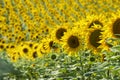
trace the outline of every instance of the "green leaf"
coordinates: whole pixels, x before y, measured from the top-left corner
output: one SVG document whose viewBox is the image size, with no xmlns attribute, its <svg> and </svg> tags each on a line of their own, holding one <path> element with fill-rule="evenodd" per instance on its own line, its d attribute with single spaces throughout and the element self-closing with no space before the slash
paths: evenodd
<svg viewBox="0 0 120 80">
<path fill-rule="evenodd" d="M 16 68 L 12 65 L 13 64 L 5 60 L 0 58 L 0 76 L 5 74 L 8 73 L 14 74 L 21 73 L 18 71 L 14 69 Z"/>
<path fill-rule="evenodd" d="M 120 45 L 117 45 L 111 48 L 109 49 L 113 52 L 120 52 Z"/>
</svg>

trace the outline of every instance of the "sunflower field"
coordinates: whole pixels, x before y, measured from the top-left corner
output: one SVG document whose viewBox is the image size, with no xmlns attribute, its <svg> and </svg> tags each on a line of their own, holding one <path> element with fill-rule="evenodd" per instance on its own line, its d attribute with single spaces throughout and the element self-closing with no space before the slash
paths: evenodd
<svg viewBox="0 0 120 80">
<path fill-rule="evenodd" d="M 0 0 L 0 80 L 120 80 L 120 22 L 120 0 Z"/>
</svg>

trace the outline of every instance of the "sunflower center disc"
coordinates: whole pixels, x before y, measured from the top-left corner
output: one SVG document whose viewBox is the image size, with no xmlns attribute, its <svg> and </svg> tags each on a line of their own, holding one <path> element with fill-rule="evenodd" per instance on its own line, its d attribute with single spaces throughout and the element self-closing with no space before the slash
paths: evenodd
<svg viewBox="0 0 120 80">
<path fill-rule="evenodd" d="M 95 47 L 97 48 L 97 47 L 101 44 L 97 42 L 101 40 L 99 37 L 101 34 L 101 32 L 100 34 L 101 30 L 96 30 L 92 32 L 89 38 L 90 44 Z"/>
<path fill-rule="evenodd" d="M 33 54 L 33 58 L 36 58 L 37 57 L 37 53 L 36 50 Z"/>
<path fill-rule="evenodd" d="M 65 31 L 66 33 L 66 29 L 62 28 L 61 28 L 57 30 L 56 35 L 56 37 L 59 41 L 61 38 L 64 34 Z"/>
<path fill-rule="evenodd" d="M 5 47 L 2 45 L 0 45 L 0 48 L 3 49 Z"/>
<path fill-rule="evenodd" d="M 79 42 L 78 37 L 74 36 L 70 36 L 68 40 L 68 43 L 69 47 L 73 48 L 77 48 L 79 46 Z"/>
<path fill-rule="evenodd" d="M 29 44 L 29 48 L 30 46 L 32 49 L 33 44 Z"/>
<path fill-rule="evenodd" d="M 113 24 L 113 33 L 116 37 L 120 38 L 120 19 L 117 19 Z"/>
<path fill-rule="evenodd" d="M 28 51 L 27 47 L 26 49 L 25 47 L 23 50 L 24 53 L 27 53 Z"/>
<path fill-rule="evenodd" d="M 50 41 L 49 43 L 49 47 L 53 47 L 53 41 Z"/>
<path fill-rule="evenodd" d="M 104 25 L 100 22 L 101 21 L 96 20 L 92 22 L 89 26 L 90 29 L 93 25 L 94 27 L 94 23 L 95 24 L 102 26 Z"/>
</svg>

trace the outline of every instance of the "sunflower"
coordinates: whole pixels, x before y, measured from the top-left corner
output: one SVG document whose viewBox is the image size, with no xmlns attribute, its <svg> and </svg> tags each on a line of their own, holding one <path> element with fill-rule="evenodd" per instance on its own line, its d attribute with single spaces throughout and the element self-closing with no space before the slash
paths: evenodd
<svg viewBox="0 0 120 80">
<path fill-rule="evenodd" d="M 31 54 L 31 58 L 34 59 L 40 57 L 42 57 L 43 56 L 40 51 L 41 47 L 41 44 L 39 43 L 33 42 L 29 42 L 28 44 L 32 51 Z"/>
<path fill-rule="evenodd" d="M 8 43 L 9 44 L 5 44 L 7 45 L 6 48 L 6 52 L 9 57 L 11 60 L 11 61 L 15 62 L 19 59 L 20 59 L 21 56 L 18 49 L 17 48 L 16 44 Z"/>
<path fill-rule="evenodd" d="M 64 32 L 67 32 L 67 29 L 70 27 L 66 24 L 64 25 L 62 25 L 54 27 L 53 32 L 51 34 L 52 39 L 56 41 L 56 42 L 60 42 L 62 37 L 63 35 L 64 37 Z"/>
<path fill-rule="evenodd" d="M 42 57 L 42 55 L 40 51 L 38 50 L 41 49 L 41 45 L 39 43 L 28 41 L 25 42 L 20 45 L 22 46 L 26 46 L 22 48 L 23 52 L 21 53 L 25 55 L 21 55 L 24 57 L 25 56 L 29 56 L 27 58 L 34 60 L 35 58 Z"/>
<path fill-rule="evenodd" d="M 38 58 L 36 57 L 41 57 L 42 55 L 41 54 L 38 50 L 38 49 L 40 45 L 39 43 L 30 41 L 24 41 L 26 42 L 21 42 L 20 46 L 18 46 L 22 48 L 21 49 L 20 51 L 22 55 L 21 56 L 26 58 L 33 59 Z M 28 57 L 27 58 L 27 56 L 28 56 Z"/>
<path fill-rule="evenodd" d="M 38 54 L 38 57 L 42 57 L 42 56 L 46 55 L 46 53 L 43 49 L 42 43 L 40 44 L 39 45 L 36 49 Z"/>
<path fill-rule="evenodd" d="M 98 42 L 102 39 L 100 38 L 102 34 L 101 33 L 102 31 L 100 27 L 97 26 L 99 25 L 95 25 L 93 29 L 89 30 L 84 32 L 85 36 L 84 38 L 85 40 L 85 49 L 88 49 L 94 51 L 92 52 L 96 54 L 99 50 L 100 52 L 100 49 L 98 48 L 101 44 Z"/>
<path fill-rule="evenodd" d="M 51 29 L 51 28 L 45 25 L 42 25 L 40 29 L 38 26 L 38 29 L 37 29 L 40 34 L 43 33 L 41 34 L 46 34 L 46 35 L 50 33 Z M 41 32 L 40 33 L 40 31 L 41 31 Z"/>
<path fill-rule="evenodd" d="M 20 54 L 22 58 L 24 58 L 31 59 L 30 54 L 31 56 L 32 49 L 28 46 L 30 45 L 27 45 L 23 43 L 24 44 L 22 44 L 15 48 L 19 50 L 18 51 Z"/>
<path fill-rule="evenodd" d="M 0 43 L 0 52 L 4 50 L 5 50 L 7 45 L 4 43 Z"/>
<path fill-rule="evenodd" d="M 13 52 L 17 51 L 16 48 L 17 47 L 16 44 L 11 43 L 7 43 L 9 44 L 6 44 L 6 50 L 8 54 L 12 54 Z"/>
<path fill-rule="evenodd" d="M 14 49 L 16 49 L 17 45 L 13 43 L 6 43 L 6 51 L 9 50 L 13 51 L 12 50 L 14 51 Z M 17 50 L 15 50 L 15 51 L 16 51 Z"/>
<path fill-rule="evenodd" d="M 38 56 L 38 55 L 37 51 L 33 51 L 32 56 L 33 58 L 37 58 Z"/>
<path fill-rule="evenodd" d="M 38 58 L 42 57 L 42 54 L 39 52 L 38 52 L 37 48 L 36 50 L 32 50 L 31 55 L 30 56 L 32 60 L 36 60 L 34 59 Z"/>
<path fill-rule="evenodd" d="M 116 39 L 114 38 L 120 38 L 120 13 L 119 15 L 120 11 L 119 11 L 115 14 L 116 13 L 112 13 L 111 17 L 108 18 L 108 22 L 103 29 L 104 32 L 102 32 L 102 38 L 101 36 L 102 40 L 100 42 L 102 45 L 99 47 L 102 48 L 104 50 L 110 50 L 108 49 L 112 46 L 110 45 L 105 41 L 108 41 L 108 39 L 112 38 Z M 113 42 L 113 45 L 117 45 L 118 44 L 117 40 L 116 42 Z M 110 39 L 109 42 L 112 42 Z M 104 47 L 103 48 L 103 46 L 104 46 Z"/>
<path fill-rule="evenodd" d="M 15 39 L 15 43 L 19 44 L 23 41 L 25 41 L 25 33 L 21 32 L 17 34 L 16 33 Z"/>
<path fill-rule="evenodd" d="M 108 29 L 110 32 L 109 33 L 110 37 L 119 38 L 120 38 L 120 31 L 119 33 L 120 27 L 119 29 L 120 25 L 120 14 L 113 14 L 114 15 L 110 18 L 108 19 L 110 20 L 107 26 L 106 24 L 106 27 L 109 28 L 105 31 L 108 32 Z M 120 13 L 120 11 L 118 12 Z"/>
<path fill-rule="evenodd" d="M 34 50 L 38 47 L 39 43 L 31 41 L 25 41 L 20 45 L 27 45 L 31 48 L 30 49 Z"/>
<path fill-rule="evenodd" d="M 69 29 L 67 33 L 66 31 L 65 33 L 61 40 L 62 40 L 62 46 L 65 52 L 69 54 L 70 55 L 77 55 L 75 54 L 83 48 L 83 44 L 81 43 L 83 43 L 82 38 L 79 31 L 74 29 Z"/>
<path fill-rule="evenodd" d="M 14 37 L 15 39 L 15 34 L 9 33 L 7 33 L 5 37 L 6 37 L 6 41 L 11 43 L 16 41 L 15 40 Z"/>
<path fill-rule="evenodd" d="M 44 53 L 50 53 L 51 51 L 55 52 L 59 52 L 60 51 L 59 48 L 59 44 L 57 44 L 54 40 L 49 37 L 44 38 L 41 42 L 42 44 L 41 43 L 42 47 L 41 49 L 44 51 L 46 52 Z"/>
<path fill-rule="evenodd" d="M 100 25 L 102 28 L 106 23 L 106 17 L 102 14 L 100 15 L 87 15 L 86 19 L 83 20 L 85 20 L 83 24 L 85 24 L 83 25 L 87 27 L 86 28 L 90 29 L 91 28 L 95 25 Z"/>
<path fill-rule="evenodd" d="M 20 55 L 19 52 L 13 52 L 11 56 L 10 57 L 10 58 L 12 62 L 16 62 L 20 59 Z"/>
</svg>

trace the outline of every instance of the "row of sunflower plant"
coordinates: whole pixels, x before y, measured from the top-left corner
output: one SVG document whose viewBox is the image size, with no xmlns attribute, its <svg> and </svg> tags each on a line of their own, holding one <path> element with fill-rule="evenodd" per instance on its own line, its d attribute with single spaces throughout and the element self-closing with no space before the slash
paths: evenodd
<svg viewBox="0 0 120 80">
<path fill-rule="evenodd" d="M 78 56 L 68 56 L 67 54 L 63 53 L 57 54 L 59 53 L 49 53 L 49 54 L 44 56 L 44 58 L 36 58 L 35 61 L 32 61 L 25 58 L 23 59 L 24 58 L 19 59 L 16 63 L 11 62 L 9 57 L 5 54 L 7 53 L 1 53 L 2 58 L 3 60 L 7 60 L 8 64 L 7 62 L 8 65 L 2 64 L 6 66 L 4 66 L 7 70 L 8 71 L 4 70 L 0 73 L 4 75 L 1 75 L 2 79 L 8 79 L 27 80 L 25 79 L 34 80 L 81 80 L 79 79 L 86 80 L 99 80 L 97 79 L 104 80 L 102 79 L 111 80 L 119 80 L 120 78 L 119 74 L 120 71 L 119 64 L 120 66 L 119 62 L 120 58 L 119 54 L 120 50 L 120 45 L 116 45 L 116 46 L 110 48 L 111 51 L 110 52 L 106 51 L 102 52 L 102 59 L 100 55 L 95 55 L 89 50 L 83 51 L 79 51 L 77 55 Z M 13 63 L 12 64 L 12 65 L 9 64 Z M 11 69 L 10 71 L 8 70 Z M 0 70 L 1 72 L 1 68 Z M 10 73 L 7 73 L 8 72 Z"/>
<path fill-rule="evenodd" d="M 105 69 L 98 74 L 99 70 L 95 68 L 105 68 L 106 64 L 113 64 L 108 62 L 107 56 L 112 57 L 118 47 L 119 49 L 119 40 L 118 40 L 120 32 L 119 33 L 120 20 L 119 1 L 109 0 L 100 0 L 102 1 L 88 0 L 83 1 L 81 0 L 52 0 L 19 0 L 21 1 L 15 0 L 1 0 L 0 3 L 0 52 L 1 54 L 5 53 L 8 58 L 8 62 L 12 62 L 13 66 L 9 69 L 13 70 L 11 74 L 10 74 L 5 78 L 9 78 L 26 79 L 24 78 L 33 79 L 40 79 L 44 78 L 49 79 L 84 79 L 99 79 L 97 78 L 115 79 L 114 76 L 119 77 L 114 74 L 109 73 L 109 65 L 107 69 Z M 114 51 L 113 46 L 118 46 Z M 102 67 L 96 67 L 102 64 Z M 50 59 L 54 57 L 56 59 Z M 105 62 L 104 58 L 107 59 Z M 106 74 L 103 75 L 104 71 Z M 13 69 L 15 66 L 15 70 Z"/>
</svg>

